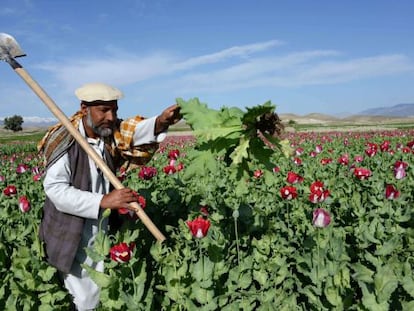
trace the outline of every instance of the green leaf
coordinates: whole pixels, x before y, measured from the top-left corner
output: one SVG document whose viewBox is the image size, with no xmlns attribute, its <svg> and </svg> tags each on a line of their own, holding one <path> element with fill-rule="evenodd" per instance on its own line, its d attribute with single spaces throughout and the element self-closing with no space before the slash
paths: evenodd
<svg viewBox="0 0 414 311">
<path fill-rule="evenodd" d="M 396 289 L 398 286 L 398 279 L 393 271 L 392 267 L 387 265 L 380 268 L 375 275 L 374 282 L 377 295 L 377 300 L 380 302 L 384 302 L 388 301 L 391 295 Z"/>
<path fill-rule="evenodd" d="M 233 163 L 237 165 L 241 163 L 244 160 L 242 159 L 247 159 L 249 156 L 248 152 L 249 144 L 250 141 L 245 139 L 241 139 L 240 142 L 242 142 L 238 145 L 230 156 L 230 157 L 233 161 Z"/>
<path fill-rule="evenodd" d="M 357 281 L 368 283 L 373 283 L 374 281 L 373 277 L 374 273 L 374 272 L 369 269 L 365 266 L 360 263 L 356 263 L 352 265 L 352 267 L 355 272 L 353 276 Z"/>
<path fill-rule="evenodd" d="M 85 264 L 80 265 L 87 271 L 90 276 L 99 287 L 105 288 L 110 287 L 113 283 L 114 285 L 114 280 L 112 280 L 111 276 L 108 275 L 102 272 L 97 271 L 89 266 Z"/>
</svg>

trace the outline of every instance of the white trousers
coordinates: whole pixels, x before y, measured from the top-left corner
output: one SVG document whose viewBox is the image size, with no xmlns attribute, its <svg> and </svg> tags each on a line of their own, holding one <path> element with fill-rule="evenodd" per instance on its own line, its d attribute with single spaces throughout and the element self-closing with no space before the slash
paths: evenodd
<svg viewBox="0 0 414 311">
<path fill-rule="evenodd" d="M 82 269 L 81 277 L 78 277 L 72 274 L 62 274 L 64 285 L 73 298 L 73 302 L 75 305 L 78 311 L 94 310 L 99 303 L 100 288 L 96 284 L 88 275 L 86 271 Z"/>
</svg>

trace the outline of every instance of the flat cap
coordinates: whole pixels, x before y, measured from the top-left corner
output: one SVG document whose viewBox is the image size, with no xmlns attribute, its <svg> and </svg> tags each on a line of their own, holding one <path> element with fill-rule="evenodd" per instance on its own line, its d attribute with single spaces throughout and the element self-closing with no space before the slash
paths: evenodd
<svg viewBox="0 0 414 311">
<path fill-rule="evenodd" d="M 77 89 L 75 92 L 76 95 L 79 100 L 87 102 L 102 101 L 110 101 L 117 100 L 123 98 L 123 93 L 116 88 L 106 84 L 102 83 L 88 83 Z"/>
</svg>

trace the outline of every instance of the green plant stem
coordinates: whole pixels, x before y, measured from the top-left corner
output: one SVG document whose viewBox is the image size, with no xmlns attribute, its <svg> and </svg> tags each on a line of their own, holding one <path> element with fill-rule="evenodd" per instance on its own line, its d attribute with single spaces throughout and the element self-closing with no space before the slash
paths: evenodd
<svg viewBox="0 0 414 311">
<path fill-rule="evenodd" d="M 240 267 L 240 248 L 239 244 L 238 229 L 237 219 L 238 218 L 234 217 L 235 229 L 236 244 L 237 254 L 238 264 Z"/>
<path fill-rule="evenodd" d="M 134 270 L 132 266 L 130 266 L 131 273 L 132 277 L 132 281 L 133 287 L 134 299 L 137 295 L 137 291 L 135 281 L 135 275 Z"/>
<path fill-rule="evenodd" d="M 319 273 L 320 257 L 320 231 L 321 230 L 317 229 L 317 259 L 317 270 L 316 272 L 318 282 L 319 280 Z"/>
</svg>

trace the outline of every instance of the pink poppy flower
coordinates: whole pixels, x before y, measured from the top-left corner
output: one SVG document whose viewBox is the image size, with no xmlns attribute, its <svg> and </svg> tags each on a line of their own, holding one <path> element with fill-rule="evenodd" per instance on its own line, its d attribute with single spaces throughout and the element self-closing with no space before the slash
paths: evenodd
<svg viewBox="0 0 414 311">
<path fill-rule="evenodd" d="M 322 208 L 318 208 L 314 210 L 313 214 L 313 218 L 312 222 L 314 226 L 319 228 L 323 228 L 327 227 L 330 223 L 331 221 L 331 217 L 329 212 Z"/>
<path fill-rule="evenodd" d="M 19 164 L 16 169 L 16 171 L 18 174 L 22 174 L 29 170 L 29 167 L 25 164 Z"/>
<path fill-rule="evenodd" d="M 254 178 L 258 179 L 262 177 L 264 173 L 262 170 L 258 169 L 254 171 L 253 176 Z"/>
</svg>

